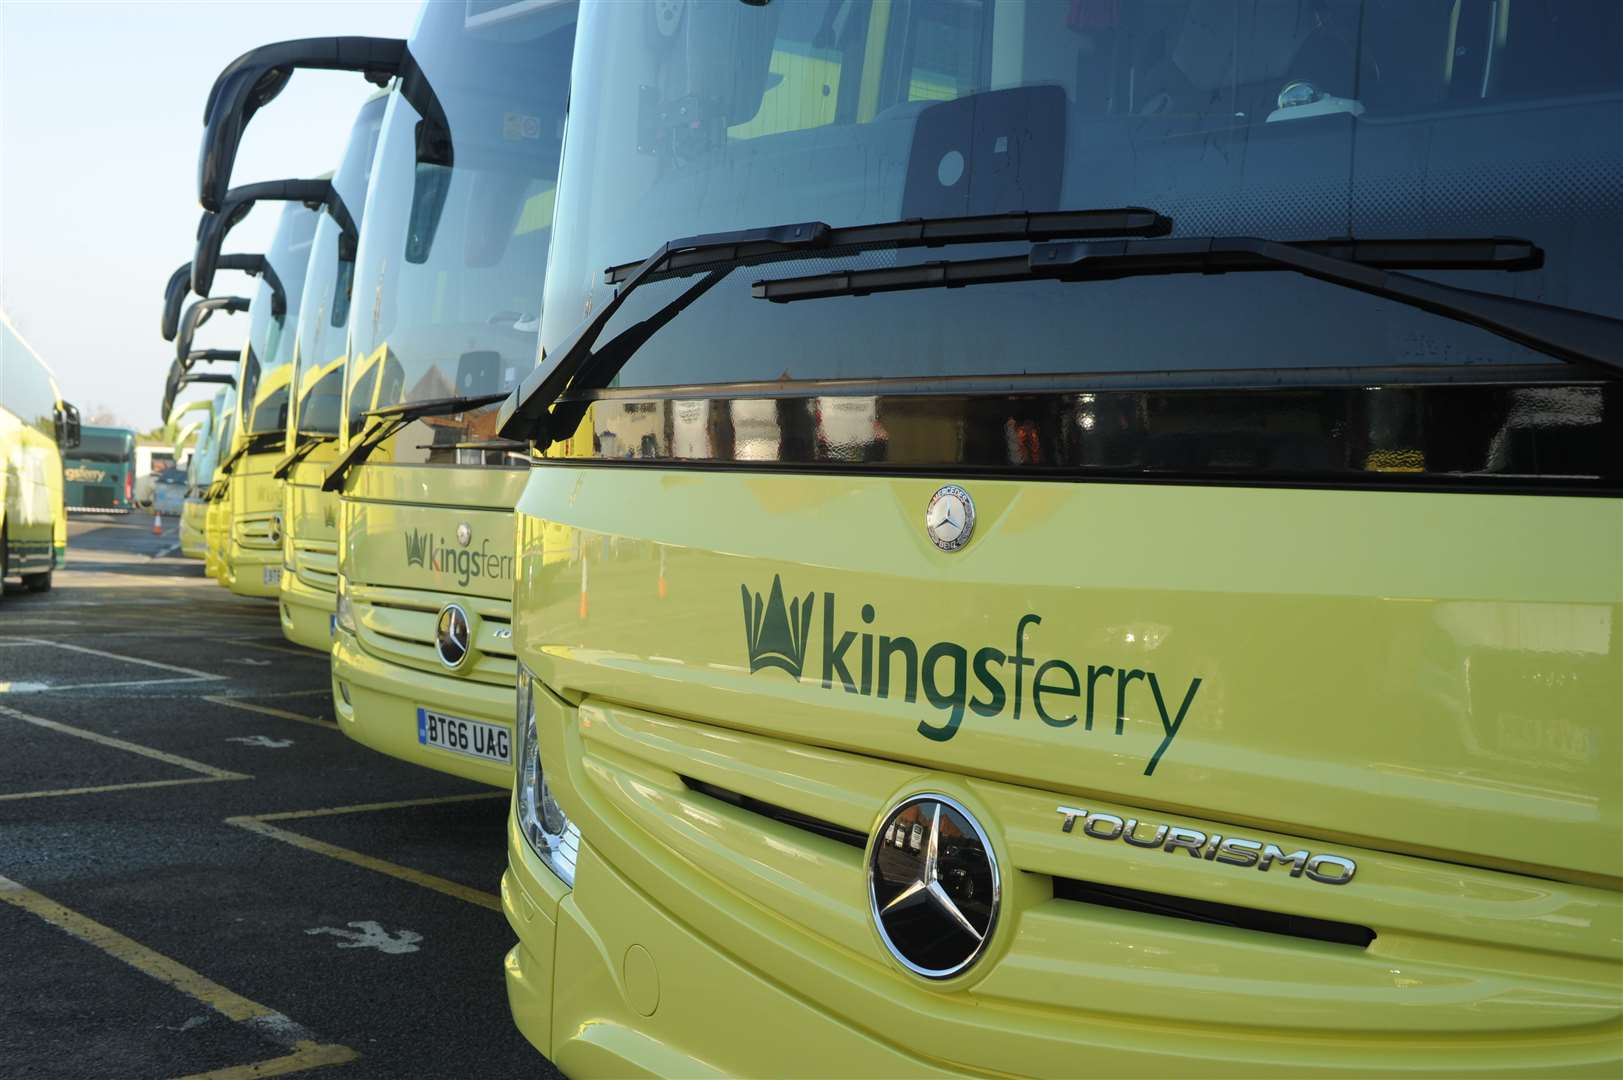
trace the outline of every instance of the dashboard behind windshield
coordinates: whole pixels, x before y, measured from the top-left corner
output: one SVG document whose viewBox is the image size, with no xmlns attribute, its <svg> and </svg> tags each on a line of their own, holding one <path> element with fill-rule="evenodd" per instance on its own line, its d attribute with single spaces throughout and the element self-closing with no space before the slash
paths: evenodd
<svg viewBox="0 0 1623 1080">
<path fill-rule="evenodd" d="M 1607 0 L 1501 4 L 1426 0 L 1151 0 L 1128 4 L 1058 1 L 865 4 L 833 0 L 825 4 L 596 4 L 583 17 L 542 340 L 551 349 L 612 294 L 602 269 L 642 259 L 671 237 L 810 220 L 848 225 L 908 218 L 1138 205 L 1169 215 L 1175 236 L 1250 235 L 1279 240 L 1519 235 L 1544 249 L 1544 267 L 1526 272 L 1428 272 L 1442 282 L 1615 316 L 1623 315 L 1618 238 L 1623 228 L 1623 6 Z M 750 299 L 751 280 L 942 258 L 927 250 L 788 262 L 736 272 L 651 339 L 620 372 L 615 387 L 999 375 L 1504 364 L 1559 365 L 1486 332 L 1288 273 L 1167 277 L 1068 284 L 1042 282 L 828 299 L 781 306 Z M 655 283 L 633 293 L 604 340 L 687 289 L 693 280 Z M 1010 253 L 1003 248 L 949 251 L 951 257 Z"/>
</svg>

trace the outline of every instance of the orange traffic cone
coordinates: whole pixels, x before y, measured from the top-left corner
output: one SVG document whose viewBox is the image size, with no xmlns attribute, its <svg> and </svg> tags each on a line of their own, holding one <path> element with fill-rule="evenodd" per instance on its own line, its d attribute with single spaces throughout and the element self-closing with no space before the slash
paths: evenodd
<svg viewBox="0 0 1623 1080">
<path fill-rule="evenodd" d="M 154 535 L 161 535 L 162 529 L 161 513 L 155 512 L 152 530 Z"/>
</svg>

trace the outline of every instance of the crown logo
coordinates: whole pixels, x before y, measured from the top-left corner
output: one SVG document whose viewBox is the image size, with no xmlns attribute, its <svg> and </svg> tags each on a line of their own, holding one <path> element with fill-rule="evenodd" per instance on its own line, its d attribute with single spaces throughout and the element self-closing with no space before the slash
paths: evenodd
<svg viewBox="0 0 1623 1080">
<path fill-rule="evenodd" d="M 406 556 L 408 565 L 424 566 L 425 561 L 432 536 L 414 529 L 405 537 L 406 549 Z"/>
<path fill-rule="evenodd" d="M 775 574 L 769 596 L 764 605 L 759 592 L 752 594 L 748 586 L 741 585 L 745 631 L 752 673 L 767 667 L 778 667 L 798 679 L 802 672 L 812 613 L 813 594 L 809 593 L 803 598 L 796 598 L 786 606 L 779 576 Z"/>
</svg>

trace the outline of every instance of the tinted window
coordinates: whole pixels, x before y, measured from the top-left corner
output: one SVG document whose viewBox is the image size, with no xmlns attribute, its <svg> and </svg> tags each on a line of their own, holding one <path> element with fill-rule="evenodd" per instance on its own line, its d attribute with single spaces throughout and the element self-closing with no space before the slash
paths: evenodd
<svg viewBox="0 0 1623 1080">
<path fill-rule="evenodd" d="M 912 3 L 589 5 L 583 14 L 542 341 L 552 349 L 613 294 L 602 269 L 643 259 L 672 237 L 817 219 L 834 225 L 1021 210 L 1146 206 L 1170 216 L 1177 236 L 1260 236 L 1269 238 L 1519 236 L 1544 248 L 1544 267 L 1526 272 L 1435 272 L 1439 281 L 1617 316 L 1623 315 L 1619 238 L 1623 233 L 1623 4 L 1608 0 L 1192 0 Z M 1484 331 L 1289 273 L 1186 275 L 1067 284 L 1032 282 L 843 297 L 781 305 L 750 299 L 751 281 L 835 270 L 1025 252 L 1012 244 L 772 264 L 736 272 L 651 339 L 620 372 L 619 385 L 1058 372 L 1113 372 L 1393 364 L 1549 362 Z M 619 332 L 692 284 L 692 277 L 639 289 L 609 330 Z"/>
<path fill-rule="evenodd" d="M 301 433 L 338 435 L 343 384 L 343 362 L 346 346 L 346 326 L 352 295 L 354 263 L 339 261 L 340 230 L 331 215 L 323 213 L 316 224 L 305 281 L 303 312 L 298 325 L 299 343 L 292 383 L 298 394 L 296 425 Z M 359 228 L 363 219 L 367 182 L 387 99 L 381 96 L 369 100 L 358 113 L 343 159 L 331 182 Z"/>
<path fill-rule="evenodd" d="M 54 439 L 55 426 L 56 392 L 47 368 L 6 321 L 0 320 L 0 405 L 17 417 L 19 421 Z"/>
<path fill-rule="evenodd" d="M 351 313 L 350 421 L 352 432 L 365 411 L 402 402 L 487 394 L 508 389 L 533 365 L 573 38 L 573 7 L 450 3 L 427 4 L 410 46 L 441 103 L 449 128 L 452 163 L 419 159 L 419 114 L 398 92 L 391 96 L 373 174 Z M 471 416 L 430 417 L 394 441 L 397 460 L 458 461 L 453 444 L 494 434 L 494 409 Z"/>
<path fill-rule="evenodd" d="M 242 366 L 241 381 L 246 430 L 250 435 L 285 431 L 289 382 L 303 285 L 318 214 L 299 203 L 284 203 L 276 232 L 266 256 L 281 281 L 286 297 L 286 312 L 279 318 L 272 313 L 272 293 L 265 281 L 258 281 L 249 307 L 249 347 Z"/>
</svg>

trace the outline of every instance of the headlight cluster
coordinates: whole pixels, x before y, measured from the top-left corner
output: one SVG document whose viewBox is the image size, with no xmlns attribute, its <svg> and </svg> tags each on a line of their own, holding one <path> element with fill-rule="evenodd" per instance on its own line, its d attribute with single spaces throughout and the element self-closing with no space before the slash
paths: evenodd
<svg viewBox="0 0 1623 1080">
<path fill-rule="evenodd" d="M 337 578 L 337 591 L 335 609 L 335 621 L 338 627 L 353 636 L 356 632 L 356 628 L 352 605 L 348 594 L 347 581 L 344 575 L 340 574 Z"/>
<path fill-rule="evenodd" d="M 579 838 L 578 828 L 570 822 L 550 792 L 540 758 L 540 748 L 537 734 L 536 697 L 541 691 L 533 674 L 521 664 L 518 668 L 517 691 L 517 708 L 515 720 L 517 763 L 515 810 L 520 828 L 530 846 L 566 885 L 573 886 Z"/>
</svg>

